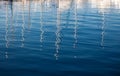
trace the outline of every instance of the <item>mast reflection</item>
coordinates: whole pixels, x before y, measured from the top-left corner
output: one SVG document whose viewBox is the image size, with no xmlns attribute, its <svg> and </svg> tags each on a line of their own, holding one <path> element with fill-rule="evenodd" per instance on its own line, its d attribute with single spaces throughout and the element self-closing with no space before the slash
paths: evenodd
<svg viewBox="0 0 120 76">
<path fill-rule="evenodd" d="M 29 1 L 29 5 L 28 9 L 29 7 L 28 11 L 29 9 L 28 18 L 28 28 L 30 31 L 31 23 L 31 0 Z"/>
<path fill-rule="evenodd" d="M 104 48 L 104 40 L 105 28 L 105 15 L 103 11 L 102 16 L 102 24 L 101 31 L 102 29 L 101 36 L 101 47 Z"/>
<path fill-rule="evenodd" d="M 42 48 L 43 36 L 44 32 L 43 27 L 43 16 L 42 11 L 43 13 L 42 9 L 43 11 L 43 6 L 41 2 L 40 4 L 40 33 L 41 31 L 40 38 L 40 43 L 41 43 L 40 47 Z"/>
<path fill-rule="evenodd" d="M 78 27 L 77 18 L 77 5 L 75 1 L 74 4 L 75 5 L 74 8 L 75 17 L 75 21 L 74 32 L 74 37 L 75 41 L 74 42 L 73 47 L 76 48 L 77 40 L 77 25 Z"/>
<path fill-rule="evenodd" d="M 24 2 L 23 4 L 22 7 L 23 5 L 22 10 L 22 22 L 23 20 L 22 27 L 22 31 L 21 29 L 22 33 L 21 31 L 22 38 L 22 42 L 21 47 L 24 47 L 24 39 L 25 41 L 24 37 L 24 33 L 25 27 L 24 28 L 25 23 L 24 10 Z"/>
<path fill-rule="evenodd" d="M 6 30 L 5 36 L 6 44 L 6 48 L 10 47 L 9 46 L 8 33 L 8 2 L 6 5 L 6 25 L 5 32 Z M 8 57 L 8 53 L 9 52 L 5 51 L 5 56 L 6 60 Z"/>
<path fill-rule="evenodd" d="M 57 26 L 56 35 L 56 40 L 55 44 L 56 48 L 56 53 L 54 55 L 56 58 L 57 61 L 59 56 L 58 54 L 59 54 L 60 45 L 59 45 L 61 41 L 60 38 L 60 16 L 61 12 L 60 14 L 60 8 L 58 6 L 57 11 L 57 21 L 56 28 Z M 59 1 L 60 3 L 60 0 Z"/>
<path fill-rule="evenodd" d="M 8 48 L 9 41 L 8 40 L 8 4 L 6 4 L 6 29 L 5 27 L 6 32 L 5 36 L 6 44 L 6 48 Z"/>
<path fill-rule="evenodd" d="M 10 32 L 11 36 L 10 37 L 11 45 L 13 46 L 15 45 L 11 43 L 14 42 L 15 38 L 14 33 L 15 32 L 14 25 L 14 13 L 13 4 L 13 0 L 10 0 L 9 3 L 10 3 L 11 13 L 11 19 L 10 23 L 11 21 Z"/>
</svg>

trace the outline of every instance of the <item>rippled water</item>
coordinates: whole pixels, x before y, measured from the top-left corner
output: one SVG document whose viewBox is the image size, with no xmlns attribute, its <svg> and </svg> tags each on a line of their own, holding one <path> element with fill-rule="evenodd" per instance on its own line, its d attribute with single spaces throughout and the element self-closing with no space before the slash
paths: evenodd
<svg viewBox="0 0 120 76">
<path fill-rule="evenodd" d="M 24 0 L 17 1 L 12 2 L 8 1 L 0 1 L 0 76 L 120 76 L 120 0 L 30 0 L 32 1 Z"/>
</svg>

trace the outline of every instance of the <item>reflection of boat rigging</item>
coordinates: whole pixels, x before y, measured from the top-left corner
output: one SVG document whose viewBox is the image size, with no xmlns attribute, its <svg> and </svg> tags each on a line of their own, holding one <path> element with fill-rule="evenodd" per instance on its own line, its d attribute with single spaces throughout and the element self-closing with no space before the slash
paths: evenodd
<svg viewBox="0 0 120 76">
<path fill-rule="evenodd" d="M 53 55 L 57 58 L 55 59 L 58 60 L 59 55 L 58 57 L 60 46 L 61 45 L 59 45 L 61 41 L 60 38 L 60 8 L 58 6 L 57 11 L 57 21 L 56 28 L 57 26 L 56 35 L 56 40 L 55 44 L 56 48 L 56 53 Z M 61 0 L 59 0 L 59 1 L 60 1 Z"/>
<path fill-rule="evenodd" d="M 40 32 L 41 30 L 40 39 L 41 44 L 40 47 L 42 48 L 43 36 L 44 32 L 43 27 L 43 20 L 42 22 L 43 16 L 42 12 L 43 8 L 42 3 L 40 3 Z"/>
<path fill-rule="evenodd" d="M 6 29 L 5 27 L 6 32 L 5 37 L 6 43 L 6 47 L 7 49 L 9 44 L 8 37 L 8 4 L 6 4 Z"/>
<path fill-rule="evenodd" d="M 11 22 L 10 20 L 11 24 L 10 30 L 11 28 L 10 33 L 11 31 L 11 40 L 13 43 L 15 39 L 14 36 L 15 38 L 14 33 L 15 32 L 14 25 L 14 15 L 13 4 L 13 0 L 10 0 L 10 4 L 11 12 Z M 12 43 L 11 44 L 12 46 Z M 14 46 L 14 45 L 13 44 L 13 46 Z"/>
<path fill-rule="evenodd" d="M 65 20 L 68 22 L 65 24 L 69 25 L 69 20 L 71 12 L 71 9 L 74 2 L 72 1 L 74 0 L 71 0 L 70 6 L 69 10 L 67 14 L 68 14 L 67 17 L 68 20 Z"/>
<path fill-rule="evenodd" d="M 14 41 L 14 31 L 16 31 L 14 30 L 14 25 L 13 22 L 14 22 L 14 19 L 13 19 L 13 13 L 15 12 L 13 11 L 13 3 L 12 0 L 11 0 L 6 4 L 6 29 L 5 30 L 6 30 L 5 39 L 6 40 L 6 48 L 8 48 L 10 45 L 11 42 Z M 10 6 L 10 13 L 11 14 L 10 17 L 9 17 L 9 10 L 8 10 L 9 9 L 8 6 Z M 9 33 L 11 33 L 9 34 Z M 10 19 L 9 18 L 10 18 Z M 9 23 L 10 22 L 10 23 Z M 10 26 L 9 25 L 10 25 Z M 10 30 L 9 30 L 10 29 Z M 11 45 L 12 45 L 12 44 Z"/>
<path fill-rule="evenodd" d="M 29 8 L 28 19 L 28 28 L 30 31 L 31 23 L 31 1 L 29 1 Z"/>
<path fill-rule="evenodd" d="M 104 40 L 105 28 L 105 15 L 103 11 L 102 16 L 102 22 L 103 20 L 101 30 L 102 30 L 101 35 L 101 47 L 105 48 L 104 47 Z"/>
<path fill-rule="evenodd" d="M 6 30 L 5 37 L 6 43 L 6 47 L 7 49 L 9 44 L 8 37 L 8 4 L 6 4 L 6 25 L 5 32 Z M 5 57 L 8 58 L 8 52 L 6 50 L 5 55 Z"/>
<path fill-rule="evenodd" d="M 75 16 L 75 20 L 74 33 L 74 37 L 75 41 L 74 42 L 73 47 L 76 48 L 77 38 L 77 5 L 78 4 L 74 3 L 75 7 L 74 6 Z"/>
<path fill-rule="evenodd" d="M 21 31 L 23 32 L 21 32 L 22 38 L 21 42 L 22 41 L 21 47 L 24 47 L 24 32 L 25 28 L 24 27 L 25 23 L 24 10 L 24 2 L 23 4 L 22 7 L 23 5 L 22 12 L 22 22 L 23 20 L 22 29 Z"/>
<path fill-rule="evenodd" d="M 11 23 L 12 31 L 11 29 L 12 33 L 14 31 L 13 27 L 14 29 L 13 24 L 13 0 L 10 0 L 10 4 L 11 12 Z"/>
</svg>

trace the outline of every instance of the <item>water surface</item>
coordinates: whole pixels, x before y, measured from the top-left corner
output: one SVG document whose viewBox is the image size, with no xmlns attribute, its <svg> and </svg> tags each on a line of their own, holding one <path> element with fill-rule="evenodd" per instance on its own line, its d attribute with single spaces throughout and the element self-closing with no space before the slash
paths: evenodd
<svg viewBox="0 0 120 76">
<path fill-rule="evenodd" d="M 119 76 L 120 74 L 120 0 L 29 0 L 15 0 L 13 1 L 0 1 L 0 76 Z"/>
</svg>

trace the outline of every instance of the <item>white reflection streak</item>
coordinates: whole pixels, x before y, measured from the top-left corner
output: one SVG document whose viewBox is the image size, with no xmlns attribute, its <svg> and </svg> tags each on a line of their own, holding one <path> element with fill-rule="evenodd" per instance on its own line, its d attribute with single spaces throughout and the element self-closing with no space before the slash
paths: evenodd
<svg viewBox="0 0 120 76">
<path fill-rule="evenodd" d="M 13 2 L 11 2 L 11 28 L 12 26 L 11 32 L 14 32 L 14 28 L 13 21 L 14 20 L 13 17 L 14 13 L 13 6 Z"/>
<path fill-rule="evenodd" d="M 43 27 L 43 23 L 42 18 L 43 20 L 43 16 L 42 11 L 43 13 L 42 9 L 43 11 L 42 4 L 41 2 L 40 5 L 40 32 L 41 30 L 40 39 L 40 43 L 41 43 L 40 47 L 42 48 L 43 36 L 44 32 Z"/>
<path fill-rule="evenodd" d="M 101 30 L 102 30 L 101 35 L 101 47 L 105 48 L 104 47 L 104 40 L 105 28 L 105 16 L 103 11 L 102 16 L 102 22 L 103 20 Z"/>
<path fill-rule="evenodd" d="M 22 30 L 21 35 L 22 33 L 22 42 L 21 47 L 24 47 L 24 32 L 25 28 L 24 27 L 25 23 L 24 12 L 24 4 L 21 6 L 23 6 L 22 11 L 22 20 L 23 18 Z"/>
<path fill-rule="evenodd" d="M 15 22 L 17 26 L 18 24 L 17 23 L 18 17 L 18 13 L 16 11 L 16 19 Z M 19 7 L 20 6 L 16 5 L 15 5 L 17 10 L 19 10 L 18 6 Z"/>
<path fill-rule="evenodd" d="M 6 48 L 8 48 L 9 41 L 8 40 L 8 4 L 6 4 L 6 30 L 5 28 L 6 32 L 5 36 L 6 44 Z M 6 60 L 8 57 L 8 52 L 6 50 L 5 55 Z"/>
<path fill-rule="evenodd" d="M 76 48 L 77 38 L 77 4 L 75 2 L 74 6 L 75 5 L 74 9 L 75 7 L 75 22 L 74 33 L 74 37 L 75 41 L 73 45 L 74 48 Z"/>
<path fill-rule="evenodd" d="M 28 19 L 28 23 L 29 21 L 28 26 L 29 30 L 30 30 L 31 24 L 31 1 L 29 1 L 29 12 L 28 16 L 29 14 Z"/>
<path fill-rule="evenodd" d="M 5 28 L 6 32 L 5 36 L 6 44 L 6 48 L 8 48 L 9 41 L 8 40 L 8 4 L 6 4 L 6 30 Z"/>
<path fill-rule="evenodd" d="M 13 3 L 14 2 L 10 1 L 11 5 L 11 34 L 12 32 L 11 37 L 11 41 L 14 41 L 15 40 L 14 36 L 15 38 L 14 33 L 15 32 L 14 25 L 14 14 Z M 12 43 L 11 44 L 12 46 Z"/>
<path fill-rule="evenodd" d="M 40 32 L 41 30 L 40 39 L 41 44 L 43 40 L 43 32 L 44 34 L 43 27 L 42 17 L 43 19 L 42 14 L 42 3 L 40 3 L 40 11 L 41 9 L 40 16 Z"/>
<path fill-rule="evenodd" d="M 55 44 L 56 48 L 56 53 L 54 55 L 56 58 L 57 61 L 59 56 L 58 55 L 60 47 L 59 45 L 61 41 L 60 38 L 60 8 L 58 6 L 57 11 L 57 21 L 56 28 L 57 26 L 56 35 L 56 40 Z"/>
</svg>

